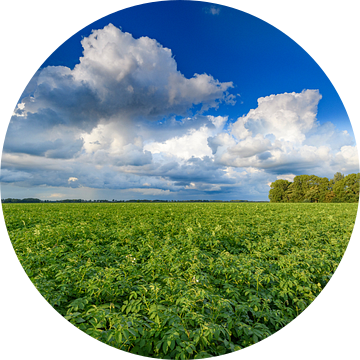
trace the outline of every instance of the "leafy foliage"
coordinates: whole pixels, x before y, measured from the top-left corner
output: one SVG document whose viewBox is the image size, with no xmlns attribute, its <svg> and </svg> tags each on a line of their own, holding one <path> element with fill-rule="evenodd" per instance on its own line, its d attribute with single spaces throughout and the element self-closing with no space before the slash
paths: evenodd
<svg viewBox="0 0 360 360">
<path fill-rule="evenodd" d="M 357 211 L 357 204 L 212 204 L 3 204 L 3 211 L 10 238 L 21 264 L 37 289 L 56 310 L 75 326 L 95 338 L 114 347 L 137 354 L 158 358 L 197 359 L 224 354 L 252 345 L 276 332 L 290 322 L 308 306 L 326 285 L 339 264 L 350 238 Z"/>
<path fill-rule="evenodd" d="M 321 178 L 314 175 L 300 175 L 295 177 L 292 183 L 286 180 L 277 180 L 271 184 L 269 195 L 270 202 L 291 202 L 295 203 L 302 202 L 335 202 L 333 203 L 346 202 L 351 203 L 359 201 L 360 173 L 356 174 L 350 174 L 346 176 L 338 172 L 334 176 L 334 178 L 330 180 L 325 177 Z"/>
</svg>

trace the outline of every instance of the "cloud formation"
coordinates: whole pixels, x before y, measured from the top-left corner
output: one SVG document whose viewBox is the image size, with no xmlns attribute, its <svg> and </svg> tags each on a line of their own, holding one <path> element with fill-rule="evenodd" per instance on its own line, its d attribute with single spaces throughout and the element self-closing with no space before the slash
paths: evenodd
<svg viewBox="0 0 360 360">
<path fill-rule="evenodd" d="M 130 119 L 132 122 L 142 118 L 147 120 L 156 120 L 172 114 L 184 115 L 195 105 L 201 104 L 204 111 L 216 107 L 222 102 L 233 102 L 235 97 L 227 92 L 233 86 L 232 82 L 221 82 L 206 74 L 195 74 L 190 80 L 177 70 L 177 65 L 170 49 L 164 47 L 155 40 L 147 37 L 136 39 L 130 34 L 122 31 L 111 24 L 102 29 L 94 30 L 90 36 L 82 40 L 83 55 L 73 69 L 61 66 L 50 66 L 39 71 L 36 77 L 36 86 L 32 94 L 23 98 L 16 111 L 18 115 L 38 113 L 43 109 L 47 109 L 47 122 L 60 123 L 89 131 L 102 121 L 115 121 L 122 122 Z"/>
<path fill-rule="evenodd" d="M 341 163 L 341 171 L 348 172 L 358 171 L 358 161 L 357 149 L 347 132 L 340 132 L 330 123 L 320 125 L 317 121 L 317 107 L 321 97 L 319 90 L 305 90 L 300 93 L 288 93 L 272 95 L 258 99 L 258 107 L 253 109 L 233 123 L 231 129 L 226 135 L 220 134 L 208 140 L 212 147 L 215 161 L 220 164 L 240 168 L 252 167 L 265 170 L 270 173 L 283 173 L 290 172 L 298 174 L 305 172 L 316 172 L 320 174 L 328 174 L 332 171 L 336 172 Z"/>
<path fill-rule="evenodd" d="M 227 117 L 217 116 L 219 117 L 209 116 L 199 129 L 191 128 L 183 136 L 175 136 L 170 138 L 163 142 L 151 142 L 145 145 L 144 149 L 148 150 L 154 154 L 162 154 L 167 157 L 173 157 L 184 160 L 187 160 L 193 157 L 202 158 L 206 156 L 211 156 L 211 150 L 208 145 L 208 138 L 222 131 L 224 126 L 227 121 Z"/>
<path fill-rule="evenodd" d="M 300 93 L 274 94 L 259 98 L 257 107 L 233 120 L 222 110 L 218 116 L 206 114 L 209 109 L 221 109 L 222 104 L 231 105 L 236 99 L 230 92 L 234 85 L 231 81 L 222 83 L 209 74 L 196 74 L 188 79 L 179 71 L 171 50 L 164 47 L 155 40 L 147 37 L 136 38 L 110 24 L 103 29 L 93 31 L 90 36 L 82 40 L 83 55 L 73 69 L 61 66 L 40 69 L 26 88 L 15 110 L 8 129 L 3 152 L 1 178 L 2 183 L 27 188 L 52 189 L 51 196 L 66 197 L 66 189 L 75 189 L 80 194 L 108 190 L 116 191 L 124 197 L 137 198 L 185 198 L 266 199 L 270 183 L 278 178 L 291 179 L 297 174 L 310 173 L 331 177 L 337 170 L 345 173 L 358 172 L 359 163 L 357 149 L 353 138 L 345 131 L 340 131 L 331 123 L 319 124 L 317 120 L 318 105 L 322 97 L 318 90 L 305 90 Z M 212 15 L 219 14 L 214 6 Z"/>
<path fill-rule="evenodd" d="M 232 133 L 239 139 L 243 139 L 249 136 L 259 135 L 266 136 L 273 135 L 277 139 L 281 141 L 286 141 L 294 143 L 302 143 L 306 138 L 305 134 L 316 125 L 317 106 L 321 96 L 318 90 L 305 90 L 300 93 L 287 93 L 263 97 L 258 99 L 258 107 L 249 111 L 247 115 L 240 118 L 233 124 Z"/>
</svg>

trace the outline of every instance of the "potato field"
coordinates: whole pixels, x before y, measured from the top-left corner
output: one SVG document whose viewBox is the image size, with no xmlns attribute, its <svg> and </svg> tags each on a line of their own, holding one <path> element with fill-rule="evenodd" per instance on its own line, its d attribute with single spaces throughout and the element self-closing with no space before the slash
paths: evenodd
<svg viewBox="0 0 360 360">
<path fill-rule="evenodd" d="M 242 349 L 264 339 L 285 326 L 305 310 L 327 284 L 339 264 L 348 244 L 355 221 L 358 204 L 223 203 L 115 203 L 81 204 L 3 204 L 3 210 L 9 235 L 19 260 L 35 287 L 54 308 L 72 324 L 96 339 L 122 350 L 149 357 L 169 359 L 196 359 L 219 355 Z"/>
</svg>

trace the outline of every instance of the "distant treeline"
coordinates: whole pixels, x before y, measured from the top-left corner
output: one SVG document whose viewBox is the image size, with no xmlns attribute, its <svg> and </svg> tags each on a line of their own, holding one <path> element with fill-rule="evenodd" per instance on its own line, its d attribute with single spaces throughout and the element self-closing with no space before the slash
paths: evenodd
<svg viewBox="0 0 360 360">
<path fill-rule="evenodd" d="M 269 194 L 270 203 L 281 202 L 279 203 L 291 202 L 295 203 L 304 202 L 311 202 L 338 203 L 345 202 L 350 203 L 359 202 L 360 173 L 345 176 L 338 171 L 331 180 L 325 177 L 320 177 L 313 175 L 303 175 L 295 176 L 292 182 L 285 180 L 277 180 L 271 184 L 271 188 Z"/>
<path fill-rule="evenodd" d="M 35 198 L 26 198 L 22 199 L 9 198 L 0 200 L 3 203 L 175 203 L 182 202 L 180 203 L 189 202 L 194 202 L 198 203 L 199 202 L 203 203 L 204 202 L 208 203 L 213 202 L 269 202 L 267 201 L 260 201 L 238 200 L 232 200 L 228 201 L 222 200 L 134 200 L 136 199 L 128 200 L 91 200 L 75 199 L 53 200 L 42 200 Z"/>
</svg>

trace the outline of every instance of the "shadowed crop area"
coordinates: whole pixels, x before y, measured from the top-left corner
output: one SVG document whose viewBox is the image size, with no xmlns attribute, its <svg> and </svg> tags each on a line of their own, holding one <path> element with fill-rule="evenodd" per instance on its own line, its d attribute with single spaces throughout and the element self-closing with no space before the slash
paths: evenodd
<svg viewBox="0 0 360 360">
<path fill-rule="evenodd" d="M 311 303 L 326 285 L 336 269 L 348 244 L 355 221 L 358 204 L 221 203 L 129 204 L 3 204 L 3 211 L 10 238 L 19 260 L 36 288 L 55 309 L 75 326 L 100 341 L 125 351 L 156 358 L 183 359 L 202 358 L 224 354 L 249 346 L 271 335 L 289 323 Z"/>
</svg>

